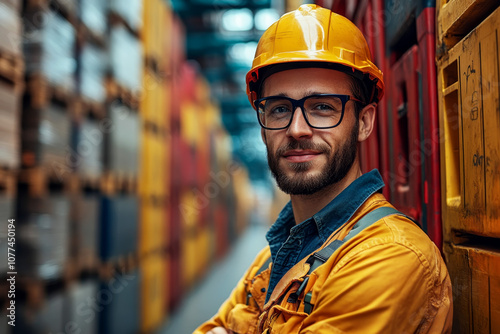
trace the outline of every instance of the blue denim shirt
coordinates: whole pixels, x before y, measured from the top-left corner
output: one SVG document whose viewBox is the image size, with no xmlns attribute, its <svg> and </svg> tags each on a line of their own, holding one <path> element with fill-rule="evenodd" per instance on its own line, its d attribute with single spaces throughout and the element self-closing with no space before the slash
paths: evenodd
<svg viewBox="0 0 500 334">
<path fill-rule="evenodd" d="M 327 205 L 313 216 L 297 225 L 296 226 L 290 201 L 280 213 L 276 221 L 267 233 L 266 237 L 269 244 L 273 264 L 266 299 L 266 303 L 280 279 L 297 263 L 323 245 L 333 232 L 348 221 L 361 205 L 374 193 L 381 190 L 385 185 L 377 169 L 363 175 L 354 181 Z"/>
</svg>

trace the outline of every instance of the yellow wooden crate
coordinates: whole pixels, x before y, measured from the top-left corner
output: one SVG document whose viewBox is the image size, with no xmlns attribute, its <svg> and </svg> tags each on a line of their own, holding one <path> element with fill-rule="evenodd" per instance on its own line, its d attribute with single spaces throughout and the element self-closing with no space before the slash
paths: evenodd
<svg viewBox="0 0 500 334">
<path fill-rule="evenodd" d="M 447 50 L 451 48 L 473 29 L 479 25 L 500 4 L 498 0 L 440 0 L 436 2 L 436 20 L 437 48 L 438 56 L 444 56 Z"/>
<path fill-rule="evenodd" d="M 165 258 L 159 255 L 154 255 L 144 259 L 141 264 L 142 273 L 141 282 L 141 333 L 154 333 L 164 321 L 166 316 L 165 305 L 166 305 L 165 300 L 166 295 L 165 292 L 167 285 L 165 284 L 166 264 Z"/>
<path fill-rule="evenodd" d="M 164 207 L 158 203 L 151 202 L 147 199 L 142 199 L 139 230 L 140 239 L 139 240 L 139 253 L 142 258 L 154 252 L 158 252 L 162 250 L 166 247 L 166 232 L 165 230 L 167 226 L 165 211 Z"/>
<path fill-rule="evenodd" d="M 455 231 L 491 237 L 500 237 L 500 134 L 498 130 L 500 122 L 499 68 L 499 49 L 497 37 L 500 26 L 500 8 L 451 50 L 438 64 L 438 89 L 441 137 L 440 141 L 444 240 L 452 241 Z"/>
<path fill-rule="evenodd" d="M 444 250 L 448 265 L 453 287 L 453 314 L 454 318 L 453 323 L 454 333 L 497 333 L 500 329 L 500 288 L 500 253 L 497 251 L 445 244 Z"/>
</svg>

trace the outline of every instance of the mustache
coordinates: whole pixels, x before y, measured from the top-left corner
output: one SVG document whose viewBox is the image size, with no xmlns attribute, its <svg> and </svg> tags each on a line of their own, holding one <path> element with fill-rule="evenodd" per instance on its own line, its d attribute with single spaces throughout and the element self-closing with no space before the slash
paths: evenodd
<svg viewBox="0 0 500 334">
<path fill-rule="evenodd" d="M 324 144 L 317 144 L 311 141 L 307 140 L 302 140 L 300 141 L 293 139 L 285 145 L 282 146 L 278 148 L 275 155 L 278 157 L 283 155 L 284 154 L 288 151 L 293 150 L 311 150 L 318 151 L 324 153 L 324 152 L 328 152 L 329 150 L 328 146 Z"/>
</svg>

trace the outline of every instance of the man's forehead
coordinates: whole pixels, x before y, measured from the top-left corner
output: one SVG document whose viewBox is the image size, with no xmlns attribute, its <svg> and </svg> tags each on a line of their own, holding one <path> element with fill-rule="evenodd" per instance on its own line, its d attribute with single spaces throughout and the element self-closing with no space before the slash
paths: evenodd
<svg viewBox="0 0 500 334">
<path fill-rule="evenodd" d="M 303 96 L 318 94 L 335 93 L 350 94 L 353 78 L 347 74 L 343 72 L 331 69 L 319 68 L 301 68 L 297 69 L 290 69 L 274 73 L 265 78 L 262 85 L 262 96 L 270 95 L 287 96 L 290 89 L 296 90 L 300 90 Z M 334 90 L 341 90 L 337 92 Z"/>
</svg>

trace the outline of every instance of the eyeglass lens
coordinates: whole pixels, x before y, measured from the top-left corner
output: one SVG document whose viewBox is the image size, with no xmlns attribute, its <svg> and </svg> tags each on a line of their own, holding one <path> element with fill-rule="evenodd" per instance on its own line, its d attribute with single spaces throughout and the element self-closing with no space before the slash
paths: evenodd
<svg viewBox="0 0 500 334">
<path fill-rule="evenodd" d="M 336 96 L 311 96 L 303 101 L 303 110 L 305 111 L 306 118 L 309 124 L 314 127 L 333 127 L 338 125 L 342 119 L 344 104 L 342 100 Z M 283 128 L 288 126 L 291 120 L 294 110 L 298 107 L 302 107 L 297 101 L 291 99 L 278 97 L 270 97 L 261 101 L 258 106 L 260 122 L 267 128 Z M 295 108 L 292 101 L 296 102 Z"/>
</svg>

